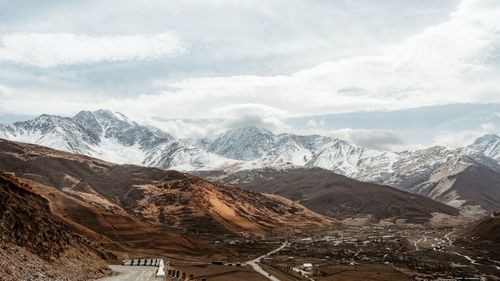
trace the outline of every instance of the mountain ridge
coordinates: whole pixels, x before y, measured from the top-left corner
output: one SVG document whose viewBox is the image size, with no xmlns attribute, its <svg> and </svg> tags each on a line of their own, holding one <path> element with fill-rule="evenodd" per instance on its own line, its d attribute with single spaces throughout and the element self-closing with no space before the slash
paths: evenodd
<svg viewBox="0 0 500 281">
<path fill-rule="evenodd" d="M 389 185 L 404 190 L 425 195 L 457 207 L 474 205 L 490 213 L 500 207 L 500 198 L 493 203 L 483 204 L 474 200 L 469 200 L 463 190 L 453 196 L 450 191 L 445 197 L 440 190 L 447 189 L 448 178 L 463 171 L 466 166 L 500 173 L 498 161 L 500 154 L 500 137 L 493 135 L 485 135 L 467 147 L 452 149 L 436 146 L 418 150 L 397 152 L 372 150 L 343 140 L 317 135 L 304 136 L 287 133 L 278 134 L 256 127 L 240 127 L 210 138 L 186 141 L 176 139 L 166 132 L 153 127 L 139 125 L 122 114 L 104 110 L 92 111 L 83 111 L 71 118 L 48 115 L 43 115 L 31 120 L 7 125 L 0 125 L 0 136 L 8 139 L 38 144 L 54 148 L 95 157 L 120 164 L 133 164 L 186 171 L 220 170 L 235 171 L 253 168 L 287 166 L 321 167 L 358 180 Z M 453 167 L 448 172 L 444 172 L 445 167 Z M 473 185 L 469 190 L 475 193 Z"/>
<path fill-rule="evenodd" d="M 412 223 L 426 223 L 437 213 L 453 216 L 460 214 L 457 209 L 425 197 L 396 189 L 392 187 L 358 181 L 332 172 L 328 170 L 316 167 L 296 167 L 287 169 L 277 170 L 270 168 L 244 170 L 233 173 L 226 173 L 214 171 L 199 171 L 200 175 L 218 183 L 244 187 L 253 191 L 280 195 L 302 204 L 310 209 L 322 214 L 341 219 L 348 219 L 368 215 L 374 221 L 387 220 L 396 221 L 400 220 Z"/>
<path fill-rule="evenodd" d="M 224 234 L 239 235 L 246 235 L 245 232 L 262 237 L 275 233 L 284 233 L 303 230 L 312 225 L 319 226 L 332 223 L 331 219 L 317 214 L 291 201 L 236 188 L 213 184 L 204 179 L 176 171 L 133 165 L 122 165 L 110 163 L 97 159 L 30 144 L 0 140 L 0 170 L 11 173 L 32 183 L 51 203 L 54 210 L 59 210 L 63 217 L 71 218 L 72 222 L 84 222 L 83 228 L 94 232 L 114 241 L 128 241 L 127 245 L 133 245 L 137 237 L 131 242 L 127 233 L 140 229 L 146 241 L 138 246 L 149 243 L 156 237 L 165 236 L 158 245 L 168 249 L 172 252 L 179 251 L 168 240 L 177 240 L 184 249 L 189 249 L 193 253 L 204 245 L 197 240 L 182 236 L 183 233 L 192 234 L 220 235 Z M 127 231 L 118 232 L 116 237 L 114 229 L 122 229 Z M 162 229 L 172 229 L 166 233 Z M 119 223 L 110 225 L 110 221 Z"/>
</svg>

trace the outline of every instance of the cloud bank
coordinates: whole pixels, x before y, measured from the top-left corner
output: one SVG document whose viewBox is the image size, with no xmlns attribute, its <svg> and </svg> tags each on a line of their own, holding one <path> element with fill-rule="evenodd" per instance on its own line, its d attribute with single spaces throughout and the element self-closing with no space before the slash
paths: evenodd
<svg viewBox="0 0 500 281">
<path fill-rule="evenodd" d="M 401 30 L 390 32 L 390 40 L 366 36 L 378 30 L 357 26 L 349 29 L 360 15 L 358 7 L 367 7 L 368 14 L 377 14 L 373 4 L 348 1 L 333 4 L 325 2 L 279 1 L 263 5 L 259 2 L 246 1 L 229 4 L 223 1 L 169 1 L 162 5 L 148 4 L 135 8 L 135 1 L 126 1 L 114 11 L 113 4 L 91 1 L 77 6 L 91 14 L 94 32 L 79 29 L 86 20 L 60 11 L 63 6 L 36 17 L 41 27 L 19 25 L 7 32 L 0 28 L 0 94 L 0 114 L 36 115 L 46 113 L 70 116 L 81 110 L 105 108 L 125 113 L 132 118 L 170 128 L 182 137 L 245 125 L 255 125 L 273 130 L 287 128 L 286 120 L 290 118 L 347 112 L 372 111 L 390 111 L 428 106 L 461 103 L 500 103 L 500 2 L 496 0 L 462 0 L 452 13 L 424 28 L 413 29 L 407 34 Z M 319 127 L 309 131 L 325 132 L 372 147 L 405 147 L 397 129 Z M 436 6 L 414 2 L 395 5 L 407 14 L 401 24 L 416 17 L 409 12 L 429 14 L 425 10 Z M 452 147 L 455 132 L 441 129 L 434 143 L 447 143 Z M 221 119 L 220 124 L 201 125 L 184 119 Z M 470 130 L 459 129 L 463 135 L 486 131 L 471 126 Z M 359 24 L 387 26 L 392 22 L 374 22 L 370 19 Z M 146 27 L 138 21 L 146 15 L 155 15 Z M 120 24 L 102 25 L 110 16 L 115 16 Z M 293 64 L 259 71 L 261 66 L 280 66 L 284 60 Z M 118 90 L 133 88 L 137 93 L 125 95 Z M 169 69 L 185 71 L 177 76 L 168 74 Z M 70 23 L 57 32 L 52 29 L 64 22 Z M 350 44 L 340 47 L 343 37 L 349 38 Z M 109 87 L 93 88 L 96 81 Z M 364 42 L 369 42 L 366 48 L 355 48 Z M 185 20 L 197 18 L 204 24 Z M 162 33 L 163 27 L 176 33 Z M 384 13 L 389 2 L 378 11 Z M 370 44 L 380 39 L 385 44 Z M 335 20 L 341 23 L 331 30 Z M 192 71 L 200 65 L 204 71 Z"/>
<path fill-rule="evenodd" d="M 102 36 L 91 36 L 83 34 L 61 33 L 13 33 L 0 36 L 0 61 L 14 62 L 42 67 L 53 67 L 62 65 L 81 64 L 101 62 L 114 62 L 136 60 L 148 60 L 179 55 L 185 52 L 182 42 L 174 33 L 162 33 L 148 36 L 142 35 Z"/>
<path fill-rule="evenodd" d="M 231 104 L 242 104 L 255 102 L 284 110 L 293 116 L 367 110 L 388 110 L 462 102 L 500 102 L 500 90 L 499 86 L 500 68 L 498 57 L 500 47 L 500 1 L 486 1 L 464 0 L 446 22 L 430 27 L 398 44 L 388 47 L 379 55 L 361 56 L 323 63 L 317 66 L 299 71 L 290 75 L 270 76 L 254 76 L 250 75 L 191 79 L 169 83 L 169 90 L 154 96 L 154 101 L 177 105 L 190 103 L 194 108 L 202 108 L 204 104 L 209 108 L 225 107 Z M 188 115 L 181 110 L 171 112 L 179 118 Z M 197 111 L 201 115 L 210 115 L 209 111 Z M 344 89 L 356 89 L 356 91 L 348 91 Z"/>
</svg>

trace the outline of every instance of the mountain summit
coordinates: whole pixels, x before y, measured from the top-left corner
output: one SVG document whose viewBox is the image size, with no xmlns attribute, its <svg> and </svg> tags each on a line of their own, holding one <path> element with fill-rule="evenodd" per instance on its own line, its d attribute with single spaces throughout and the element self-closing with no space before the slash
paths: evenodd
<svg viewBox="0 0 500 281">
<path fill-rule="evenodd" d="M 474 143 L 467 148 L 469 148 L 473 150 L 481 153 L 488 157 L 489 157 L 498 161 L 500 161 L 500 137 L 496 135 L 492 134 L 489 134 L 476 139 Z"/>
</svg>

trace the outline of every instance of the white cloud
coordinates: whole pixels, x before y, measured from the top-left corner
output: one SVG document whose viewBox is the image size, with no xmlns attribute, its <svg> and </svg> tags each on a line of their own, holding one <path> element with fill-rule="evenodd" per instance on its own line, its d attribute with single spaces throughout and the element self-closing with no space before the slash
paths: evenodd
<svg viewBox="0 0 500 281">
<path fill-rule="evenodd" d="M 162 33 L 149 36 L 141 35 L 106 36 L 91 36 L 82 34 L 60 33 L 13 33 L 0 36 L 0 61 L 9 61 L 19 63 L 34 65 L 40 67 L 52 67 L 61 65 L 104 62 L 110 62 L 136 60 L 147 60 L 180 55 L 185 51 L 180 39 L 174 33 Z"/>
<path fill-rule="evenodd" d="M 157 120 L 149 118 L 141 120 L 137 119 L 140 124 L 146 124 L 160 129 L 167 132 L 171 135 L 176 138 L 180 138 L 187 139 L 185 138 L 197 139 L 206 137 L 221 133 L 225 131 L 225 130 L 220 123 L 213 123 L 203 124 L 205 123 L 190 122 L 183 120 Z"/>
<path fill-rule="evenodd" d="M 211 109 L 226 106 L 232 103 L 258 103 L 284 110 L 294 116 L 365 110 L 387 110 L 461 102 L 500 102 L 499 69 L 497 56 L 500 49 L 500 1 L 465 0 L 446 22 L 429 28 L 408 38 L 402 42 L 389 47 L 379 55 L 361 56 L 323 63 L 315 67 L 296 72 L 290 75 L 270 76 L 240 76 L 187 79 L 180 82 L 168 82 L 169 90 L 155 97 L 156 102 L 179 105 L 188 103 L 197 109 L 197 114 L 210 116 Z M 352 94 L 342 89 L 363 89 Z M 180 117 L 185 113 L 174 110 L 172 114 Z"/>
<path fill-rule="evenodd" d="M 169 120 L 165 120 L 159 117 L 152 118 L 134 117 L 134 120 L 140 120 L 140 123 L 157 127 L 166 131 L 178 138 L 197 138 L 208 137 L 220 134 L 230 129 L 247 126 L 254 126 L 267 129 L 274 132 L 286 131 L 291 128 L 284 122 L 285 113 L 281 110 L 258 104 L 236 104 L 231 106 L 226 107 L 215 110 L 213 114 L 218 119 L 206 120 L 181 120 L 177 119 Z"/>
<path fill-rule="evenodd" d="M 254 126 L 268 129 L 272 131 L 285 130 L 287 127 L 283 121 L 283 120 L 288 114 L 282 110 L 264 105 L 258 104 L 235 104 L 214 110 L 214 115 L 224 120 L 222 125 L 226 128 L 235 128 L 249 126 Z"/>
<path fill-rule="evenodd" d="M 390 130 L 357 129 L 344 128 L 346 129 L 335 130 L 332 134 L 335 137 L 346 140 L 364 147 L 370 148 L 383 151 L 400 151 L 408 148 L 408 146 L 405 142 L 397 133 Z"/>
<path fill-rule="evenodd" d="M 480 126 L 480 128 L 467 130 L 455 131 L 442 131 L 437 134 L 434 138 L 433 144 L 438 145 L 445 146 L 451 148 L 457 148 L 469 145 L 473 143 L 476 139 L 487 134 L 493 134 L 500 135 L 500 129 L 495 124 L 491 123 L 485 123 Z"/>
<path fill-rule="evenodd" d="M 66 116 L 72 116 L 82 110 L 85 109 L 95 110 L 105 108 L 113 109 L 112 102 L 109 98 L 87 95 L 80 92 L 73 92 L 69 91 L 65 93 L 29 89 L 20 91 L 18 89 L 7 87 L 3 87 L 0 91 L 0 114 L 22 115 L 29 116 L 45 114 L 50 114 Z"/>
<path fill-rule="evenodd" d="M 16 62 L 43 67 L 52 67 L 61 65 L 130 60 L 145 60 L 179 55 L 184 52 L 184 39 L 189 37 L 190 56 L 192 47 L 200 51 L 197 57 L 181 56 L 176 62 L 180 65 L 193 63 L 188 59 L 199 60 L 226 73 L 233 73 L 231 64 L 249 63 L 260 66 L 259 62 L 282 55 L 287 59 L 299 55 L 301 71 L 289 71 L 294 68 L 273 69 L 271 73 L 289 73 L 281 75 L 243 75 L 217 76 L 217 69 L 207 77 L 176 80 L 176 76 L 160 81 L 144 79 L 140 95 L 124 97 L 117 93 L 86 92 L 86 88 L 71 88 L 73 81 L 54 87 L 41 89 L 31 85 L 21 88 L 14 77 L 11 84 L 0 81 L 12 89 L 0 89 L 0 112 L 17 114 L 37 114 L 46 113 L 72 115 L 82 109 L 107 108 L 125 113 L 133 119 L 149 121 L 153 116 L 168 119 L 189 118 L 222 118 L 228 121 L 206 127 L 183 121 L 165 121 L 160 127 L 174 131 L 181 137 L 220 131 L 223 126 L 258 125 L 274 130 L 286 126 L 283 120 L 292 116 L 309 116 L 342 112 L 388 110 L 443 104 L 472 102 L 485 103 L 500 102 L 500 67 L 498 57 L 500 49 L 500 4 L 497 0 L 464 0 L 446 20 L 418 32 L 395 44 L 392 36 L 388 47 L 369 45 L 354 52 L 342 52 L 344 60 L 335 55 L 323 55 L 333 45 L 338 45 L 341 40 L 329 41 L 319 51 L 306 45 L 315 45 L 331 27 L 322 17 L 312 17 L 313 12 L 290 27 L 290 22 L 295 16 L 292 10 L 280 9 L 289 5 L 289 1 L 282 1 L 279 10 L 267 5 L 264 9 L 249 2 L 235 15 L 233 7 L 225 8 L 222 2 L 206 11 L 205 5 L 193 0 L 189 5 L 198 9 L 166 4 L 173 21 L 152 21 L 156 27 L 171 26 L 177 31 L 181 26 L 188 28 L 181 33 L 183 42 L 170 32 L 147 36 L 91 36 L 78 33 L 16 33 L 22 26 L 11 33 L 0 36 L 0 62 Z M 317 122 L 310 122 L 311 132 L 325 132 L 373 147 L 381 147 L 382 142 L 368 143 L 366 136 L 384 141 L 393 147 L 403 146 L 397 136 L 397 132 L 374 130 L 330 129 Z M 435 139 L 435 143 L 456 146 L 488 130 L 483 129 L 458 132 L 443 132 Z M 139 18 L 144 16 L 130 7 L 134 1 L 128 1 L 127 16 L 118 20 L 124 25 L 104 27 L 105 32 L 143 32 L 128 16 Z M 112 5 L 103 7 L 98 5 L 89 10 L 99 30 L 103 20 L 108 20 Z M 344 21 L 350 23 L 332 33 L 337 37 L 348 30 L 353 18 L 345 16 Z M 56 23 L 66 22 L 69 15 L 52 10 Z M 185 24 L 181 19 L 204 17 L 204 24 Z M 324 16 L 332 14 L 322 5 L 314 11 Z M 332 57 L 336 59 L 310 67 L 308 62 L 324 61 Z M 102 79 L 107 79 L 107 72 L 89 73 Z M 221 22 L 220 9 L 232 16 Z M 51 79 L 37 73 L 28 79 Z M 70 75 L 78 76 L 78 71 L 67 76 L 56 73 L 56 77 L 63 80 Z M 317 26 L 325 28 L 321 33 L 310 35 Z M 228 36 L 212 36 L 223 28 Z M 365 41 L 360 39 L 351 42 L 348 49 Z M 307 25 L 306 18 L 314 18 L 314 25 Z M 143 9 L 158 11 L 157 4 Z M 280 11 L 290 13 L 284 18 L 280 17 Z M 71 23 L 73 27 L 81 25 L 81 20 Z M 268 31 L 267 26 L 281 27 Z M 265 42 L 257 41 L 263 36 Z"/>
<path fill-rule="evenodd" d="M 9 92 L 10 93 L 9 89 L 5 86 L 1 84 L 0 85 L 0 97 L 5 98 L 10 96 Z"/>
<path fill-rule="evenodd" d="M 111 98 L 105 100 L 98 94 L 80 94 L 80 100 L 98 100 L 106 108 L 111 108 L 134 115 L 149 115 L 172 119 L 185 118 L 216 118 L 220 109 L 242 104 L 258 104 L 281 110 L 287 116 L 298 116 L 372 110 L 390 110 L 462 102 L 500 102 L 498 54 L 500 47 L 500 2 L 488 0 L 464 0 L 455 12 L 443 23 L 429 27 L 399 43 L 393 45 L 376 55 L 359 56 L 328 62 L 287 75 L 268 76 L 244 75 L 194 78 L 177 81 L 171 78 L 164 81 L 155 81 L 138 96 L 124 98 L 110 93 Z M 177 54 L 183 50 L 178 39 L 168 34 L 148 37 L 137 36 L 94 37 L 56 33 L 52 34 L 13 34 L 3 36 L 0 58 L 29 63 L 41 66 L 52 66 L 71 63 L 133 59 L 148 59 Z M 60 94 L 61 104 L 67 103 L 68 95 Z M 70 41 L 70 47 L 62 47 L 60 42 Z M 55 106 L 47 110 L 62 111 L 61 107 Z M 43 102 L 46 98 L 41 94 L 38 99 Z M 121 49 L 124 44 L 133 47 Z M 36 88 L 28 90 L 36 93 Z M 24 94 L 20 88 L 19 96 Z"/>
<path fill-rule="evenodd" d="M 414 149 L 419 145 L 412 143 L 408 143 L 403 139 L 398 131 L 387 129 L 361 129 L 345 128 L 337 129 L 326 126 L 322 120 L 318 123 L 315 119 L 311 119 L 305 128 L 290 128 L 289 131 L 290 132 L 302 135 L 308 135 L 317 134 L 345 140 L 363 147 L 384 151 L 400 151 L 410 149 Z"/>
</svg>

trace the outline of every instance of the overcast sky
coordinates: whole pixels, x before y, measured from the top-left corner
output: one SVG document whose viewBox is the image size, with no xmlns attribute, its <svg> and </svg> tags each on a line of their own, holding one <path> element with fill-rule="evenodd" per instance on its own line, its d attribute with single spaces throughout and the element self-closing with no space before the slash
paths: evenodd
<svg viewBox="0 0 500 281">
<path fill-rule="evenodd" d="M 457 147 L 484 133 L 498 133 L 500 129 L 500 112 L 498 106 L 480 106 L 500 103 L 500 0 L 490 0 L 234 0 L 106 1 L 0 0 L 0 122 L 14 122 L 44 113 L 71 116 L 80 111 L 104 108 L 122 112 L 132 119 L 160 127 L 179 137 L 193 137 L 220 132 L 226 128 L 247 125 L 258 125 L 272 130 L 334 135 L 371 147 L 383 149 L 403 149 L 438 144 Z M 417 130 L 389 122 L 391 115 L 405 123 L 425 124 Z M 430 109 L 439 111 L 447 120 L 440 123 L 424 115 Z M 456 103 L 471 103 L 456 111 Z M 373 118 L 385 112 L 386 119 Z M 359 126 L 359 116 L 363 116 L 363 125 Z"/>
</svg>

